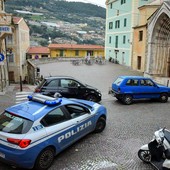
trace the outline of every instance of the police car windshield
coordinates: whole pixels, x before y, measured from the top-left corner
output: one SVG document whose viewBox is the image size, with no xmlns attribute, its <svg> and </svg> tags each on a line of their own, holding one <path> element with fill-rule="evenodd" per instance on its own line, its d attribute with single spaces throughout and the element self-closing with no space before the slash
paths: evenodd
<svg viewBox="0 0 170 170">
<path fill-rule="evenodd" d="M 7 133 L 20 134 L 24 134 L 28 132 L 31 127 L 33 123 L 33 122 L 29 120 L 22 117 L 20 117 L 18 116 L 5 111 L 1 114 L 0 115 L 0 131 L 7 132 Z"/>
</svg>

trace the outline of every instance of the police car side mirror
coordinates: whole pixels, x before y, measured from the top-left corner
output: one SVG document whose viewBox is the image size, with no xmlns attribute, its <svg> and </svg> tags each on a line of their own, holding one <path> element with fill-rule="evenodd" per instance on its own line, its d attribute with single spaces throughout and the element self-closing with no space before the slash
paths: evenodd
<svg viewBox="0 0 170 170">
<path fill-rule="evenodd" d="M 86 109 L 86 113 L 91 114 L 90 110 L 87 108 Z"/>
<path fill-rule="evenodd" d="M 63 96 L 59 93 L 57 91 L 54 95 L 54 98 L 61 98 Z"/>
</svg>

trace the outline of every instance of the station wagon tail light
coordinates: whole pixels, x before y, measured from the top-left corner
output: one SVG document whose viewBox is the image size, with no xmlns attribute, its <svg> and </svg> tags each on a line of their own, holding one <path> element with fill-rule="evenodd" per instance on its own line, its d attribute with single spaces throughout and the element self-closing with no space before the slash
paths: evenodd
<svg viewBox="0 0 170 170">
<path fill-rule="evenodd" d="M 122 89 L 118 88 L 118 92 L 121 92 L 121 90 Z"/>
<path fill-rule="evenodd" d="M 32 142 L 31 141 L 30 139 L 17 139 L 11 138 L 7 138 L 7 141 L 13 144 L 20 146 L 22 148 L 26 148 L 28 146 L 30 146 L 28 145 Z"/>
</svg>

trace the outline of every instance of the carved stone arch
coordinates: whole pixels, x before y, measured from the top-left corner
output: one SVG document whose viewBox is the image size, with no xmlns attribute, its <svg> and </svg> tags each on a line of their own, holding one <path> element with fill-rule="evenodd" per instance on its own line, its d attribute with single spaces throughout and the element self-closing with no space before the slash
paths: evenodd
<svg viewBox="0 0 170 170">
<path fill-rule="evenodd" d="M 166 77 L 170 76 L 170 54 L 169 50 L 170 46 L 170 4 L 168 4 L 164 3 L 160 8 L 153 16 L 149 22 L 148 25 L 148 45 L 147 50 L 148 48 L 147 54 L 146 73 L 150 75 L 162 77 Z"/>
</svg>

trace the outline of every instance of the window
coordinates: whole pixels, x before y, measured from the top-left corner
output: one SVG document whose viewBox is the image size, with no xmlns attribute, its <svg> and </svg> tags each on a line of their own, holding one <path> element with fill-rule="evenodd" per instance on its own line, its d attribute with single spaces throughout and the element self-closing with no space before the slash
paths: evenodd
<svg viewBox="0 0 170 170">
<path fill-rule="evenodd" d="M 109 22 L 109 29 L 112 29 L 113 27 L 113 22 Z"/>
<path fill-rule="evenodd" d="M 64 55 L 64 50 L 60 50 L 60 57 L 63 57 Z"/>
<path fill-rule="evenodd" d="M 44 58 L 48 58 L 48 55 L 43 55 L 40 57 Z"/>
<path fill-rule="evenodd" d="M 118 78 L 113 82 L 115 83 L 113 84 L 120 85 L 123 80 L 122 78 Z"/>
<path fill-rule="evenodd" d="M 126 0 L 121 0 L 121 5 L 127 2 L 126 1 Z"/>
<path fill-rule="evenodd" d="M 61 79 L 61 87 L 66 88 L 73 87 L 71 88 L 75 87 L 74 88 L 79 86 L 79 83 L 71 79 Z"/>
<path fill-rule="evenodd" d="M 33 123 L 33 122 L 29 120 L 22 117 L 20 117 L 14 114 L 14 113 L 12 114 L 8 112 L 4 111 L 6 112 L 3 112 L 0 116 L 0 131 L 10 133 L 19 134 L 23 134 L 27 133 L 30 129 Z"/>
<path fill-rule="evenodd" d="M 143 79 L 140 81 L 140 85 L 143 86 L 154 86 L 154 84 L 151 80 Z"/>
<path fill-rule="evenodd" d="M 7 54 L 8 62 L 13 63 L 14 63 L 14 54 L 12 52 L 11 54 Z"/>
<path fill-rule="evenodd" d="M 116 36 L 115 39 L 115 48 L 118 48 L 118 36 Z"/>
<path fill-rule="evenodd" d="M 136 79 L 128 79 L 128 81 L 126 83 L 127 86 L 138 86 L 138 80 Z"/>
<path fill-rule="evenodd" d="M 127 25 L 127 19 L 125 17 L 124 22 L 124 27 L 128 26 Z"/>
<path fill-rule="evenodd" d="M 111 36 L 109 36 L 109 43 L 111 43 Z"/>
<path fill-rule="evenodd" d="M 75 52 L 75 56 L 79 56 L 79 50 L 76 50 Z"/>
<path fill-rule="evenodd" d="M 60 83 L 61 87 L 66 88 L 70 87 L 69 86 L 69 84 L 70 80 L 65 79 L 61 79 L 61 83 L 60 81 L 61 85 Z"/>
<path fill-rule="evenodd" d="M 55 109 L 47 114 L 41 121 L 41 123 L 45 126 L 49 126 L 59 123 L 63 122 L 67 120 L 68 120 L 68 119 L 64 113 L 63 112 L 61 108 L 56 108 L 58 109 Z"/>
<path fill-rule="evenodd" d="M 127 43 L 126 42 L 126 36 L 124 34 L 123 39 L 123 44 Z"/>
<path fill-rule="evenodd" d="M 93 56 L 93 51 L 87 51 L 87 56 Z"/>
<path fill-rule="evenodd" d="M 120 28 L 120 21 L 118 20 L 116 21 L 115 22 L 115 28 Z"/>
<path fill-rule="evenodd" d="M 13 43 L 13 39 L 12 35 L 7 35 L 6 40 L 7 46 L 10 45 L 14 44 Z"/>
<path fill-rule="evenodd" d="M 112 2 L 110 5 L 110 9 L 112 9 Z"/>
<path fill-rule="evenodd" d="M 117 17 L 119 14 L 119 10 L 117 10 Z"/>
<path fill-rule="evenodd" d="M 75 118 L 83 115 L 90 112 L 89 111 L 87 108 L 86 108 L 76 105 L 67 105 L 66 108 L 70 114 L 71 116 L 71 118 Z"/>
<path fill-rule="evenodd" d="M 141 68 L 141 56 L 138 56 L 137 59 L 137 69 L 140 70 Z"/>
<path fill-rule="evenodd" d="M 32 59 L 32 55 L 27 54 L 26 57 L 26 59 Z"/>
<path fill-rule="evenodd" d="M 139 41 L 142 41 L 143 39 L 143 31 L 139 31 Z"/>
<path fill-rule="evenodd" d="M 46 82 L 44 86 L 53 87 L 57 87 L 59 84 L 59 80 L 55 79 L 57 80 L 51 80 L 50 82 Z"/>
</svg>

